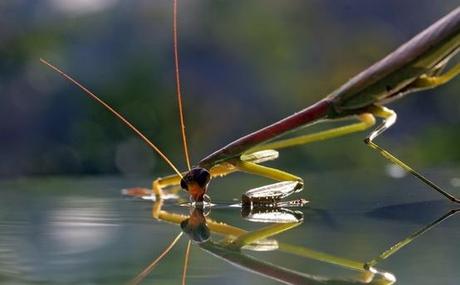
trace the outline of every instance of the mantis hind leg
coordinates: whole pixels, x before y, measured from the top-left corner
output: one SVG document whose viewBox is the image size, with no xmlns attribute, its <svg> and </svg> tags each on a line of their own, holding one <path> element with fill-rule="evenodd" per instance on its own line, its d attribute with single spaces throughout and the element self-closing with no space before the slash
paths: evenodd
<svg viewBox="0 0 460 285">
<path fill-rule="evenodd" d="M 348 134 L 365 130 L 369 128 L 375 124 L 375 120 L 373 115 L 368 113 L 364 113 L 357 116 L 359 122 L 315 133 L 303 135 L 287 139 L 279 140 L 258 146 L 255 147 L 249 150 L 248 153 L 252 153 L 257 151 L 271 149 L 275 150 L 299 145 L 307 144 L 313 142 L 325 140 L 332 138 L 343 136 Z"/>
<path fill-rule="evenodd" d="M 442 195 L 453 202 L 460 203 L 460 200 L 440 187 L 405 163 L 396 157 L 388 151 L 384 149 L 372 141 L 377 137 L 393 125 L 396 121 L 397 116 L 395 112 L 391 110 L 381 106 L 374 106 L 372 112 L 375 115 L 384 119 L 382 124 L 379 126 L 372 132 L 369 135 L 364 141 L 368 146 L 375 150 L 379 153 L 385 158 L 395 164 L 399 166 L 419 179 L 423 182 Z"/>
</svg>

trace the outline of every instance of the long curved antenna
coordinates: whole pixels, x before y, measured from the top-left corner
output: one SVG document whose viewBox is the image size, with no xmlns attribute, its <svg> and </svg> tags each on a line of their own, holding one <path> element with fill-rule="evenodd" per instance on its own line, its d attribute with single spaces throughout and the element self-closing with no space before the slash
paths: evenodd
<svg viewBox="0 0 460 285">
<path fill-rule="evenodd" d="M 179 240 L 183 233 L 184 232 L 180 232 L 176 237 L 161 254 L 140 273 L 127 284 L 132 285 L 136 285 L 143 281 L 150 273 L 161 259 L 168 254 L 168 253 L 174 246 Z"/>
<path fill-rule="evenodd" d="M 185 157 L 188 169 L 191 170 L 191 166 L 188 148 L 185 129 L 185 125 L 184 114 L 182 106 L 182 100 L 180 80 L 179 65 L 177 32 L 177 0 L 173 0 L 173 42 L 174 56 L 175 66 L 176 86 L 176 90 L 178 103 L 180 122 L 181 133 L 184 152 Z"/>
<path fill-rule="evenodd" d="M 188 263 L 190 254 L 191 244 L 191 240 L 189 240 L 187 244 L 187 246 L 185 256 L 183 271 L 182 278 L 182 285 L 185 285 L 186 283 L 186 278 L 188 266 Z"/>
<path fill-rule="evenodd" d="M 133 131 L 149 146 L 160 155 L 163 160 L 182 178 L 182 175 L 172 162 L 171 162 L 161 150 L 146 137 L 135 127 L 126 119 L 122 115 L 116 111 L 109 105 L 102 100 L 81 84 L 61 70 L 45 60 L 40 57 L 40 61 L 58 73 L 62 76 L 67 80 L 71 82 L 80 88 L 87 95 L 94 100 L 100 104 L 118 118 L 122 122 L 126 125 Z"/>
</svg>

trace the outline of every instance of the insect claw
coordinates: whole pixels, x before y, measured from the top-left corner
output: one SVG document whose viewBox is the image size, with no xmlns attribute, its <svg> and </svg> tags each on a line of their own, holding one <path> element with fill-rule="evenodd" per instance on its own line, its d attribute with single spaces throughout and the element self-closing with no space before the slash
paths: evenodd
<svg viewBox="0 0 460 285">
<path fill-rule="evenodd" d="M 454 198 L 451 199 L 452 202 L 460 204 L 460 199 L 454 197 Z"/>
<path fill-rule="evenodd" d="M 284 181 L 248 190 L 242 196 L 243 201 L 249 199 L 253 201 L 257 201 L 263 203 L 279 201 L 284 198 L 293 194 L 299 192 L 303 189 L 303 182 L 299 181 Z"/>
<path fill-rule="evenodd" d="M 303 212 L 279 207 L 268 207 L 264 205 L 252 205 L 255 207 L 243 207 L 241 213 L 242 217 L 247 220 L 252 222 L 267 223 L 297 223 L 303 221 Z"/>
<path fill-rule="evenodd" d="M 240 159 L 244 161 L 249 162 L 260 164 L 260 163 L 268 161 L 277 159 L 279 156 L 279 152 L 275 150 L 267 149 L 269 150 L 265 150 L 257 151 L 252 153 L 246 154 L 241 155 Z"/>
</svg>

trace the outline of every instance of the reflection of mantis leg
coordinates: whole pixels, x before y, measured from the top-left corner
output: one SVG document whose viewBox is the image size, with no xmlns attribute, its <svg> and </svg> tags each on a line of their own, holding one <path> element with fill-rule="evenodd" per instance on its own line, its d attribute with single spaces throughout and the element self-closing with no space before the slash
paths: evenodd
<svg viewBox="0 0 460 285">
<path fill-rule="evenodd" d="M 278 243 L 278 248 L 280 251 L 344 267 L 363 272 L 365 276 L 359 276 L 359 279 L 355 280 L 330 279 L 327 277 L 322 277 L 294 271 L 278 265 L 267 263 L 244 254 L 239 250 L 250 245 L 252 250 L 258 250 L 257 243 L 267 238 L 291 229 L 302 223 L 290 223 L 288 224 L 276 224 L 257 230 L 242 234 L 234 239 L 224 239 L 221 243 L 217 243 L 210 241 L 199 244 L 201 248 L 231 263 L 248 270 L 288 284 L 355 284 L 392 284 L 396 281 L 392 274 L 375 270 L 375 268 L 365 269 L 362 262 L 358 262 L 315 251 L 304 247 L 287 244 Z"/>
<path fill-rule="evenodd" d="M 390 247 L 390 248 L 382 253 L 377 257 L 370 261 L 365 264 L 365 269 L 369 268 L 386 259 L 398 251 L 402 248 L 410 243 L 423 234 L 442 222 L 450 217 L 460 211 L 460 209 L 456 209 L 450 211 L 431 223 L 409 235 L 409 236 Z"/>
<path fill-rule="evenodd" d="M 273 236 L 289 230 L 302 224 L 297 222 L 298 223 L 293 223 L 275 224 L 256 230 L 243 234 L 239 236 L 231 242 L 231 248 L 236 248 L 238 249 L 251 244 L 256 243 L 256 242 Z"/>
<path fill-rule="evenodd" d="M 370 280 L 375 281 L 379 284 L 392 284 L 394 281 L 391 274 L 377 274 L 369 273 L 366 278 L 353 281 L 345 280 L 331 280 L 326 277 L 320 277 L 290 270 L 277 265 L 267 263 L 253 258 L 242 253 L 240 249 L 243 248 L 255 250 L 266 248 L 263 240 L 294 228 L 302 223 L 294 223 L 276 224 L 257 230 L 249 232 L 233 226 L 207 218 L 205 223 L 213 233 L 221 235 L 225 238 L 219 242 L 214 242 L 210 240 L 197 244 L 203 249 L 232 263 L 244 268 L 280 281 L 298 284 L 361 284 Z M 297 246 L 284 243 L 275 242 L 279 251 L 328 263 L 337 265 L 362 272 L 370 272 L 365 270 L 362 262 L 355 261 L 312 250 L 301 246 Z M 158 211 L 157 219 L 175 224 L 179 224 L 190 216 L 186 216 L 161 210 L 163 211 Z"/>
<path fill-rule="evenodd" d="M 365 143 L 370 147 L 378 152 L 385 158 L 401 167 L 428 185 L 434 190 L 438 192 L 450 200 L 454 202 L 460 203 L 460 200 L 455 197 L 451 194 L 447 192 L 437 185 L 403 162 L 389 152 L 373 142 L 374 139 L 394 124 L 397 116 L 395 112 L 384 107 L 376 106 L 372 111 L 375 115 L 384 118 L 383 123 L 378 127 L 365 139 Z"/>
<path fill-rule="evenodd" d="M 313 250 L 305 247 L 293 245 L 285 243 L 278 243 L 278 249 L 283 252 L 315 260 L 320 261 L 363 272 L 368 269 L 363 266 L 363 262 L 356 261 Z M 232 240 L 228 247 L 231 249 L 239 249 L 251 244 L 255 244 L 259 241 L 271 237 L 299 226 L 302 223 L 288 223 L 284 224 L 276 224 L 257 230 L 245 233 Z"/>
<path fill-rule="evenodd" d="M 307 258 L 327 263 L 336 265 L 350 269 L 360 271 L 364 271 L 363 263 L 359 261 L 352 260 L 322 252 L 301 246 L 294 245 L 285 243 L 279 243 L 279 249 L 280 251 Z"/>
</svg>

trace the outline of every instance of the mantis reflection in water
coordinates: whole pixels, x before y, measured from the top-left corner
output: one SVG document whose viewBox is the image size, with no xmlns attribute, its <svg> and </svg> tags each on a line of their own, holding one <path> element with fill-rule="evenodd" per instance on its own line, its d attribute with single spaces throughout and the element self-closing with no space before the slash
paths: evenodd
<svg viewBox="0 0 460 285">
<path fill-rule="evenodd" d="M 426 232 L 458 212 L 460 209 L 453 209 L 393 245 L 372 260 L 366 262 L 358 261 L 322 252 L 307 247 L 276 241 L 273 237 L 279 234 L 294 229 L 303 223 L 303 216 L 301 212 L 280 207 L 274 204 L 265 208 L 261 205 L 240 203 L 242 216 L 251 221 L 256 220 L 260 221 L 260 214 L 265 217 L 272 216 L 270 220 L 271 224 L 256 230 L 249 231 L 208 218 L 206 211 L 210 212 L 210 208 L 199 206 L 190 208 L 190 215 L 184 215 L 163 210 L 163 199 L 154 202 L 152 208 L 152 215 L 154 219 L 161 221 L 180 225 L 182 231 L 164 251 L 161 255 L 132 280 L 129 284 L 139 284 L 148 276 L 155 266 L 174 246 L 185 232 L 193 242 L 204 251 L 231 264 L 262 276 L 287 284 L 393 284 L 397 281 L 393 274 L 377 268 L 378 263 L 388 258 Z M 342 278 L 332 278 L 316 274 L 296 271 L 258 259 L 247 254 L 251 251 L 274 251 L 314 260 L 341 267 L 356 272 L 350 280 L 349 276 Z M 184 266 L 183 285 L 186 277 L 189 248 L 188 246 Z"/>
</svg>

